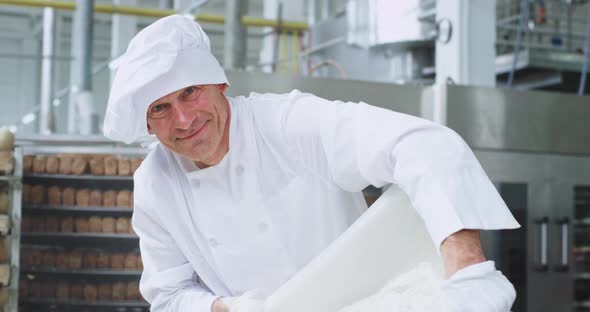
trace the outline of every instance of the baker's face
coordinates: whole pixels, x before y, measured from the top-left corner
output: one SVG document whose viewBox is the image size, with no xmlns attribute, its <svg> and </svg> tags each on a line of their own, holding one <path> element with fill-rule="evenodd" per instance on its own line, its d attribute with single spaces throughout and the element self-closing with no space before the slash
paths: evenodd
<svg viewBox="0 0 590 312">
<path fill-rule="evenodd" d="M 156 135 L 160 142 L 171 150 L 192 160 L 201 168 L 217 164 L 227 152 L 229 143 L 229 127 L 230 113 L 229 104 L 224 94 L 227 88 L 227 84 L 219 84 L 215 85 L 197 85 L 184 88 L 171 93 L 155 101 L 148 107 L 147 120 L 149 132 Z"/>
</svg>

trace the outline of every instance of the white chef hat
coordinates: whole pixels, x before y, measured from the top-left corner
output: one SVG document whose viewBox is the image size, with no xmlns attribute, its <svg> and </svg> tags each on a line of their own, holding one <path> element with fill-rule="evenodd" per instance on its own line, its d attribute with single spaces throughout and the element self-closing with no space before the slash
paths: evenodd
<svg viewBox="0 0 590 312">
<path fill-rule="evenodd" d="M 149 136 L 146 119 L 147 109 L 152 102 L 170 93 L 191 85 L 228 83 L 225 73 L 216 58 L 211 54 L 209 39 L 198 23 L 183 15 L 171 15 L 155 22 L 138 33 L 131 41 L 125 54 L 116 61 L 116 70 L 109 97 L 103 128 L 104 135 L 110 139 L 124 142 L 128 144 Z"/>
</svg>

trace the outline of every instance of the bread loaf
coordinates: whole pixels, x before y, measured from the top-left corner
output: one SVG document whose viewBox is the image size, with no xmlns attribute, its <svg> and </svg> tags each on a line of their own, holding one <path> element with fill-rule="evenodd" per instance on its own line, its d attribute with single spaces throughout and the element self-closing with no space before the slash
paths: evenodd
<svg viewBox="0 0 590 312">
<path fill-rule="evenodd" d="M 103 217 L 102 220 L 102 232 L 105 233 L 115 233 L 115 219 L 112 217 Z"/>
<path fill-rule="evenodd" d="M 118 301 L 125 300 L 126 298 L 126 283 L 122 282 L 114 282 L 112 285 L 112 300 Z"/>
<path fill-rule="evenodd" d="M 3 127 L 1 128 L 0 129 L 0 151 L 12 151 L 14 148 L 14 142 L 15 140 L 13 132 L 8 129 L 9 128 Z"/>
<path fill-rule="evenodd" d="M 116 233 L 128 233 L 129 231 L 129 219 L 126 217 L 120 217 L 116 219 Z"/>
<path fill-rule="evenodd" d="M 89 206 L 89 201 L 90 191 L 87 189 L 78 189 L 76 192 L 76 205 L 81 207 L 85 206 Z"/>
<path fill-rule="evenodd" d="M 1 287 L 0 290 L 0 306 L 4 306 L 8 303 L 10 295 L 9 294 L 9 288 L 7 287 Z"/>
<path fill-rule="evenodd" d="M 83 290 L 84 296 L 84 300 L 87 301 L 96 301 L 98 294 L 98 290 L 96 285 L 92 284 L 85 284 Z"/>
<path fill-rule="evenodd" d="M 43 253 L 40 249 L 36 249 L 36 248 L 31 250 L 31 266 L 36 267 L 42 267 L 42 259 Z"/>
<path fill-rule="evenodd" d="M 32 217 L 31 220 L 31 228 L 32 232 L 45 232 L 45 220 L 41 217 Z"/>
<path fill-rule="evenodd" d="M 0 238 L 0 264 L 3 263 L 7 263 L 7 262 L 9 259 L 9 253 L 10 247 L 9 240 L 6 238 Z"/>
<path fill-rule="evenodd" d="M 21 193 L 22 199 L 22 203 L 25 205 L 30 204 L 32 200 L 32 185 L 28 184 L 23 184 L 22 189 L 22 195 Z"/>
<path fill-rule="evenodd" d="M 80 283 L 76 282 L 70 284 L 69 293 L 70 298 L 76 300 L 80 300 L 84 299 L 83 290 L 84 285 Z"/>
<path fill-rule="evenodd" d="M 23 267 L 28 267 L 32 266 L 32 260 L 31 249 L 27 247 L 21 247 L 20 254 L 20 265 Z"/>
<path fill-rule="evenodd" d="M 0 191 L 0 214 L 7 214 L 9 209 L 9 196 L 7 192 L 5 191 Z"/>
<path fill-rule="evenodd" d="M 128 270 L 135 270 L 137 267 L 137 255 L 134 253 L 129 253 L 127 254 L 126 254 L 124 262 L 124 268 Z"/>
<path fill-rule="evenodd" d="M 31 221 L 30 217 L 26 216 L 23 216 L 21 223 L 21 232 L 31 232 Z"/>
<path fill-rule="evenodd" d="M 93 190 L 92 190 L 89 195 L 89 205 L 92 206 L 101 206 L 102 204 L 102 198 L 103 196 L 101 191 L 97 189 Z"/>
<path fill-rule="evenodd" d="M 55 251 L 51 250 L 47 250 L 43 252 L 42 259 L 42 266 L 46 268 L 55 268 L 57 265 L 57 255 Z"/>
<path fill-rule="evenodd" d="M 118 162 L 117 161 L 114 157 L 110 156 L 104 158 L 105 168 L 105 175 L 109 176 L 113 176 L 117 175 L 117 166 Z"/>
<path fill-rule="evenodd" d="M 56 174 L 58 173 L 59 165 L 59 161 L 57 157 L 55 156 L 48 156 L 46 159 L 46 168 L 45 172 L 49 174 Z"/>
<path fill-rule="evenodd" d="M 60 269 L 67 269 L 69 266 L 69 253 L 63 251 L 56 254 L 56 267 Z"/>
<path fill-rule="evenodd" d="M 129 234 L 131 234 L 136 235 L 136 234 L 133 228 L 132 221 L 133 220 L 129 219 Z"/>
<path fill-rule="evenodd" d="M 34 156 L 32 155 L 25 155 L 23 158 L 23 173 L 26 174 L 30 174 L 32 171 Z"/>
<path fill-rule="evenodd" d="M 112 284 L 107 282 L 103 282 L 98 285 L 98 299 L 101 300 L 108 301 L 112 300 Z"/>
<path fill-rule="evenodd" d="M 58 171 L 59 173 L 64 175 L 68 175 L 72 174 L 73 157 L 69 156 L 60 156 L 59 159 L 59 167 Z"/>
<path fill-rule="evenodd" d="M 56 298 L 64 300 L 65 299 L 69 299 L 69 296 L 70 286 L 67 282 L 63 281 L 60 281 L 57 283 Z"/>
<path fill-rule="evenodd" d="M 31 189 L 31 203 L 36 205 L 40 205 L 45 203 L 46 202 L 45 197 L 46 199 L 46 188 L 42 185 L 34 185 Z"/>
<path fill-rule="evenodd" d="M 51 186 L 47 189 L 48 197 L 48 204 L 51 205 L 61 205 L 62 203 L 62 191 L 60 187 L 56 186 Z"/>
<path fill-rule="evenodd" d="M 94 157 L 89 162 L 90 170 L 92 175 L 98 176 L 102 176 L 105 175 L 105 164 L 103 160 L 103 159 L 98 158 Z"/>
<path fill-rule="evenodd" d="M 121 253 L 113 253 L 110 258 L 111 268 L 114 269 L 123 269 L 124 267 L 125 255 Z"/>
<path fill-rule="evenodd" d="M 18 293 L 19 299 L 25 299 L 29 297 L 29 282 L 27 279 L 21 278 L 19 281 L 19 288 Z"/>
<path fill-rule="evenodd" d="M 133 175 L 137 169 L 138 169 L 141 164 L 143 160 L 142 158 L 135 158 L 131 160 L 131 169 Z"/>
<path fill-rule="evenodd" d="M 131 164 L 129 159 L 121 158 L 119 158 L 118 161 L 118 175 L 121 176 L 127 176 L 131 175 Z"/>
<path fill-rule="evenodd" d="M 117 192 L 113 190 L 108 190 L 103 193 L 103 205 L 106 207 L 114 207 L 116 206 L 116 202 Z"/>
<path fill-rule="evenodd" d="M 132 208 L 133 210 L 134 206 L 134 194 L 131 190 L 129 197 L 129 208 Z"/>
<path fill-rule="evenodd" d="M 73 217 L 62 217 L 60 221 L 60 232 L 69 233 L 74 232 L 74 221 Z"/>
<path fill-rule="evenodd" d="M 93 216 L 89 218 L 89 231 L 93 233 L 98 233 L 102 232 L 102 218 L 97 216 Z"/>
<path fill-rule="evenodd" d="M 58 218 L 53 216 L 47 216 L 45 220 L 45 231 L 54 233 L 59 232 L 60 226 L 59 222 L 60 222 Z"/>
<path fill-rule="evenodd" d="M 77 175 L 81 175 L 86 173 L 88 165 L 88 161 L 82 156 L 78 155 L 73 158 L 72 165 L 72 174 Z"/>
<path fill-rule="evenodd" d="M 116 204 L 117 207 L 130 207 L 130 191 L 126 190 L 122 190 L 117 193 Z"/>
<path fill-rule="evenodd" d="M 143 265 L 141 256 L 140 254 L 137 258 L 137 269 L 141 271 L 143 270 Z"/>
<path fill-rule="evenodd" d="M 98 253 L 94 251 L 86 251 L 83 256 L 83 268 L 89 269 L 93 269 L 97 268 Z"/>
<path fill-rule="evenodd" d="M 75 205 L 76 190 L 74 188 L 70 187 L 67 187 L 62 190 L 62 204 L 67 206 L 71 206 Z"/>
<path fill-rule="evenodd" d="M 12 151 L 0 151 L 0 175 L 3 175 L 12 174 L 15 165 L 14 156 Z"/>
<path fill-rule="evenodd" d="M 44 298 L 55 298 L 56 293 L 56 289 L 55 285 L 51 282 L 41 282 L 41 297 Z"/>
<path fill-rule="evenodd" d="M 76 217 L 75 220 L 74 227 L 75 225 L 75 231 L 79 233 L 88 233 L 90 229 L 89 228 L 89 222 L 88 218 L 84 217 Z"/>
<path fill-rule="evenodd" d="M 45 173 L 46 167 L 46 157 L 39 155 L 38 155 L 34 157 L 33 162 L 33 173 L 40 174 L 41 174 Z"/>
<path fill-rule="evenodd" d="M 31 281 L 29 284 L 29 297 L 32 298 L 41 298 L 41 285 L 39 281 Z"/>
<path fill-rule="evenodd" d="M 97 268 L 102 269 L 106 269 L 110 268 L 110 255 L 104 252 L 100 252 L 97 256 Z"/>
<path fill-rule="evenodd" d="M 81 269 L 82 267 L 82 256 L 83 258 L 82 252 L 81 252 L 77 250 L 74 250 L 68 253 L 68 269 Z"/>
<path fill-rule="evenodd" d="M 126 299 L 132 301 L 140 300 L 139 291 L 139 283 L 135 281 L 131 281 L 127 283 L 126 292 Z"/>
</svg>

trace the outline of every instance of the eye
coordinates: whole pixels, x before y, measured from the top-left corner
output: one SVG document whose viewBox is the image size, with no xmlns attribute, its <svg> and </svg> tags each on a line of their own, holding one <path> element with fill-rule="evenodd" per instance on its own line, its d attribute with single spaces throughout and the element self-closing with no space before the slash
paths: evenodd
<svg viewBox="0 0 590 312">
<path fill-rule="evenodd" d="M 159 118 L 164 116 L 168 110 L 169 106 L 169 104 L 163 103 L 159 103 L 161 104 L 156 104 L 150 107 L 149 111 L 148 112 L 148 116 L 151 118 Z"/>
<path fill-rule="evenodd" d="M 182 95 L 184 99 L 191 100 L 195 99 L 198 96 L 200 88 L 196 86 L 191 86 L 186 88 L 185 88 Z"/>
</svg>

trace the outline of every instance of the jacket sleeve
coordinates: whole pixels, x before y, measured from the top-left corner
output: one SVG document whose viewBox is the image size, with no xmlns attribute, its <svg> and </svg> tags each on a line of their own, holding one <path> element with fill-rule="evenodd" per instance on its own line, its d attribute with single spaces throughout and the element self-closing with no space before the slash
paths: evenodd
<svg viewBox="0 0 590 312">
<path fill-rule="evenodd" d="M 144 298 L 150 303 L 152 312 L 210 312 L 213 301 L 218 298 L 198 283 L 196 273 L 191 265 L 177 246 L 174 240 L 166 230 L 158 223 L 157 219 L 146 213 L 141 207 L 142 203 L 136 201 L 132 222 L 135 231 L 140 239 L 140 250 L 144 268 L 142 274 L 140 282 L 140 291 Z"/>
<path fill-rule="evenodd" d="M 380 187 L 389 183 L 396 184 L 407 193 L 414 207 L 423 219 L 434 243 L 439 246 L 446 237 L 462 229 L 494 229 L 515 228 L 519 226 L 468 146 L 460 136 L 448 128 L 423 119 L 362 103 L 348 103 L 326 100 L 315 96 L 294 91 L 274 105 L 279 114 L 269 118 L 270 128 L 278 129 L 276 139 L 281 141 L 291 154 L 296 155 L 298 163 L 326 178 L 345 190 L 357 193 L 370 184 Z"/>
</svg>

